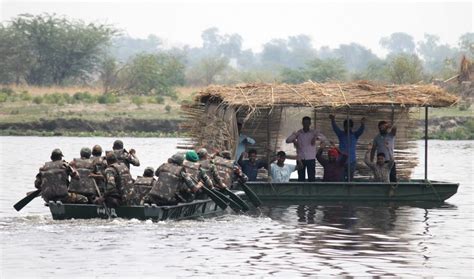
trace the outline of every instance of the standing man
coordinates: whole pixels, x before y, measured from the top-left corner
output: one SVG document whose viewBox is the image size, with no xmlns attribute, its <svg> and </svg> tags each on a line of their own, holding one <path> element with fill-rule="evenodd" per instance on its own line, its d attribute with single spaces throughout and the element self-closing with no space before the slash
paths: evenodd
<svg viewBox="0 0 474 279">
<path fill-rule="evenodd" d="M 130 163 L 134 166 L 140 166 L 140 162 L 136 156 L 136 152 L 134 149 L 130 149 L 129 153 L 128 151 L 124 149 L 123 142 L 120 140 L 115 140 L 113 144 L 113 151 L 118 161 L 123 163 L 128 167 L 126 168 L 130 169 Z"/>
<path fill-rule="evenodd" d="M 396 132 L 397 131 L 396 127 L 392 125 L 386 121 L 380 121 L 378 124 L 379 134 L 374 138 L 373 143 L 370 154 L 370 162 L 374 161 L 375 154 L 384 153 L 384 158 L 387 159 L 392 158 L 390 159 L 394 160 L 394 148 Z M 390 182 L 397 182 L 396 165 L 393 161 L 390 172 Z"/>
<path fill-rule="evenodd" d="M 239 136 L 238 143 L 236 151 L 235 160 L 238 161 L 242 153 L 245 152 L 246 148 L 246 145 L 253 145 L 256 143 L 254 139 L 243 134 L 241 134 L 242 124 L 243 123 L 239 122 L 237 124 Z"/>
<path fill-rule="evenodd" d="M 301 162 L 301 166 L 298 170 L 298 181 L 305 181 L 305 174 L 307 169 L 308 177 L 308 182 L 315 182 L 315 172 L 316 144 L 316 140 L 327 142 L 326 137 L 320 132 L 318 130 L 310 129 L 311 123 L 311 117 L 305 116 L 302 120 L 302 124 L 303 128 L 293 133 L 286 139 L 286 143 L 292 143 L 296 145 L 297 151 L 297 159 Z"/>
<path fill-rule="evenodd" d="M 254 149 L 250 149 L 248 153 L 248 160 L 243 160 L 244 155 L 247 155 L 247 153 L 243 152 L 240 156 L 238 162 L 238 164 L 241 168 L 244 174 L 248 177 L 248 181 L 255 181 L 257 180 L 258 170 L 261 168 L 267 168 L 267 163 L 262 160 L 257 160 L 257 151 Z"/>
<path fill-rule="evenodd" d="M 357 131 L 353 133 L 352 129 L 354 125 L 352 119 L 347 119 L 343 121 L 344 132 L 336 125 L 335 116 L 331 114 L 329 116 L 333 130 L 337 136 L 339 141 L 339 147 L 340 151 L 349 154 L 349 160 L 345 166 L 344 173 L 344 181 L 349 181 L 348 176 L 348 167 L 350 170 L 350 180 L 353 181 L 356 164 L 356 150 L 357 142 L 359 138 L 363 133 L 365 128 L 365 116 L 361 120 L 361 124 Z M 350 152 L 347 149 L 349 148 Z"/>
<path fill-rule="evenodd" d="M 298 169 L 297 165 L 291 164 L 285 164 L 286 157 L 286 153 L 283 151 L 278 151 L 277 156 L 270 165 L 270 176 L 272 180 L 272 182 L 276 183 L 281 182 L 289 182 L 290 178 L 292 172 L 296 171 Z M 276 159 L 276 163 L 274 162 Z"/>
<path fill-rule="evenodd" d="M 114 208 L 124 204 L 131 205 L 129 197 L 133 196 L 133 180 L 131 176 L 130 172 L 126 165 L 118 161 L 114 153 L 108 153 L 106 156 L 108 166 L 105 171 L 106 185 L 106 189 L 104 195 L 103 194 L 104 201 L 108 207 L 112 207 Z"/>
</svg>

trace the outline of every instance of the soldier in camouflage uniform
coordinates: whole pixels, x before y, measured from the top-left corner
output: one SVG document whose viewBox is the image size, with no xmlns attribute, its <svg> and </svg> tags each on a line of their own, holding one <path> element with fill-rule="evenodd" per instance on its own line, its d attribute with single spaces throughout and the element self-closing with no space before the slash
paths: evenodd
<svg viewBox="0 0 474 279">
<path fill-rule="evenodd" d="M 127 169 L 126 165 L 118 161 L 114 153 L 108 153 L 106 156 L 108 166 L 105 171 L 106 185 L 106 189 L 103 197 L 103 201 L 105 202 L 108 207 L 116 207 L 124 204 L 128 204 L 128 196 L 133 196 L 133 181 L 128 168 Z"/>
<path fill-rule="evenodd" d="M 213 161 L 213 162 L 216 167 L 218 175 L 223 183 L 224 184 L 230 188 L 232 188 L 233 184 L 234 178 L 237 179 L 237 177 L 234 177 L 234 162 L 231 158 L 231 153 L 228 151 L 222 151 L 214 156 Z"/>
<path fill-rule="evenodd" d="M 210 159 L 207 150 L 208 149 L 202 148 L 197 152 L 199 159 L 200 167 L 204 172 L 212 181 L 213 185 L 217 188 L 223 189 L 229 187 L 223 181 L 219 175 L 217 168 L 213 161 L 213 160 Z"/>
<path fill-rule="evenodd" d="M 128 167 L 126 168 L 130 169 L 130 164 L 131 164 L 135 166 L 140 166 L 140 162 L 136 156 L 136 152 L 134 149 L 130 149 L 130 152 L 124 149 L 122 140 L 116 140 L 113 145 L 113 151 L 118 161 L 123 163 Z"/>
<path fill-rule="evenodd" d="M 142 201 L 144 203 L 156 204 L 160 206 L 165 205 L 175 205 L 181 202 L 191 202 L 194 198 L 194 193 L 198 191 L 202 184 L 197 184 L 191 179 L 189 174 L 187 174 L 183 165 L 184 155 L 179 152 L 168 159 L 168 162 L 163 164 L 156 170 L 155 174 L 159 179 L 153 184 L 152 188 Z"/>
<path fill-rule="evenodd" d="M 144 171 L 143 176 L 138 176 L 134 183 L 133 189 L 135 190 L 133 192 L 134 196 L 129 198 L 135 203 L 133 204 L 140 204 L 142 199 L 149 193 L 152 187 L 156 180 L 154 177 L 154 169 L 151 167 L 147 167 Z"/>
<path fill-rule="evenodd" d="M 35 187 L 41 190 L 42 197 L 46 202 L 53 201 L 60 201 L 64 203 L 87 203 L 88 201 L 86 197 L 78 194 L 68 192 L 69 182 L 69 175 L 73 179 L 77 179 L 78 175 L 77 171 L 72 168 L 67 162 L 61 159 L 64 157 L 60 149 L 53 149 L 51 156 L 51 161 L 45 163 L 43 167 L 40 168 L 35 181 Z"/>
<path fill-rule="evenodd" d="M 91 153 L 90 148 L 85 147 L 80 150 L 80 158 L 74 158 L 70 165 L 75 169 L 76 169 L 79 175 L 79 179 L 72 179 L 69 188 L 70 192 L 83 195 L 87 197 L 90 203 L 92 203 L 98 195 L 97 190 L 97 186 L 95 181 L 93 177 L 92 177 L 94 170 L 92 159 L 90 159 Z"/>
<path fill-rule="evenodd" d="M 95 145 L 92 150 L 92 158 L 91 158 L 93 166 L 93 172 L 91 175 L 94 179 L 102 195 L 105 191 L 105 170 L 107 167 L 107 163 L 106 159 L 102 154 L 102 149 L 100 145 Z"/>
<path fill-rule="evenodd" d="M 206 172 L 207 170 L 202 168 L 200 163 L 198 154 L 193 150 L 186 152 L 186 160 L 182 163 L 186 171 L 190 176 L 192 180 L 196 183 L 202 183 L 206 187 L 210 189 L 214 188 L 214 184 L 212 180 Z M 201 190 L 196 194 L 196 198 L 203 199 L 207 198 L 207 196 L 203 190 Z"/>
</svg>

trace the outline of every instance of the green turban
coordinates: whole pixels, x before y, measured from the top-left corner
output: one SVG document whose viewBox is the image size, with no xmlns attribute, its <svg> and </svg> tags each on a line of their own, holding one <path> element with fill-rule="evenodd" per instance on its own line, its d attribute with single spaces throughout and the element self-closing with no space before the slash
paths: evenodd
<svg viewBox="0 0 474 279">
<path fill-rule="evenodd" d="M 186 160 L 190 161 L 191 162 L 197 162 L 199 159 L 198 154 L 193 150 L 186 152 Z"/>
</svg>

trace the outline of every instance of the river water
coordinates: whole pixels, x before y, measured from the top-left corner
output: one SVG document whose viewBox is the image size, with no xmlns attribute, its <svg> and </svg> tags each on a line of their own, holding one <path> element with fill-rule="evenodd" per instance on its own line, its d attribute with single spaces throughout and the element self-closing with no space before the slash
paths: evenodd
<svg viewBox="0 0 474 279">
<path fill-rule="evenodd" d="M 48 210 L 39 198 L 17 213 L 11 206 L 27 192 L 34 189 L 33 182 L 38 169 L 48 159 L 53 148 L 60 147 L 68 160 L 77 156 L 81 147 L 98 144 L 111 148 L 114 138 L 96 138 L 0 137 L 0 242 L 0 278 L 103 277 L 185 277 L 192 276 L 237 277 L 241 276 L 260 277 L 345 276 L 450 276 L 474 277 L 474 222 L 473 159 L 474 141 L 430 141 L 429 179 L 460 182 L 459 192 L 444 204 L 427 209 L 415 206 L 384 204 L 374 206 L 343 204 L 331 206 L 325 205 L 273 205 L 248 215 L 230 215 L 200 220 L 158 222 L 116 219 L 112 220 L 83 220 L 53 221 Z M 176 150 L 177 139 L 124 138 L 125 148 L 136 148 L 142 165 L 132 169 L 134 176 L 141 174 L 146 166 L 156 167 Z M 414 178 L 423 178 L 423 165 L 415 169 Z M 423 164 L 423 142 L 419 142 L 420 160 Z"/>
</svg>

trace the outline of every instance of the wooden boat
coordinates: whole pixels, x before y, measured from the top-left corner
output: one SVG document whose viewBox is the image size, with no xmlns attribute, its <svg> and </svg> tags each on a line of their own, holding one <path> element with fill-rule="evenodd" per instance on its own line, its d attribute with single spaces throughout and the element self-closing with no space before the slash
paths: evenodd
<svg viewBox="0 0 474 279">
<path fill-rule="evenodd" d="M 228 210 L 223 210 L 210 199 L 198 200 L 188 203 L 183 203 L 172 206 L 158 206 L 154 205 L 136 206 L 123 206 L 116 208 L 107 208 L 101 205 L 87 204 L 66 204 L 59 202 L 50 202 L 45 204 L 50 210 L 54 220 L 77 219 L 85 219 L 100 218 L 104 219 L 111 218 L 119 218 L 145 220 L 150 219 L 156 221 L 190 219 L 201 217 L 206 217 L 215 216 L 228 213 Z M 236 195 L 245 195 L 239 190 Z"/>
<path fill-rule="evenodd" d="M 409 202 L 442 202 L 454 195 L 457 191 L 459 184 L 446 182 L 418 180 L 402 181 L 395 183 L 385 183 L 371 182 L 361 179 L 351 182 L 298 182 L 280 183 L 258 182 L 249 182 L 247 184 L 258 196 L 263 202 L 291 202 L 302 203 L 316 201 L 386 201 Z"/>
</svg>

